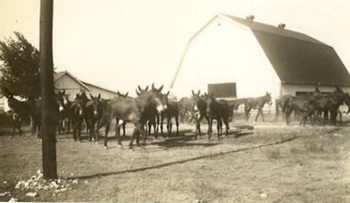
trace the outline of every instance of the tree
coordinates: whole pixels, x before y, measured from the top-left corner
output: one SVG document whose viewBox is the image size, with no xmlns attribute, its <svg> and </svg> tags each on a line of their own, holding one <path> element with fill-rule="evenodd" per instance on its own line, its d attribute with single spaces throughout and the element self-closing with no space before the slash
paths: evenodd
<svg viewBox="0 0 350 203">
<path fill-rule="evenodd" d="M 40 84 L 39 61 L 39 52 L 20 32 L 14 32 L 16 39 L 10 38 L 0 41 L 0 59 L 3 63 L 0 65 L 0 93 L 6 96 L 7 91 L 9 91 L 13 94 L 21 97 L 27 99 L 37 99 L 40 95 Z"/>
<path fill-rule="evenodd" d="M 56 145 L 55 130 L 56 132 L 55 106 L 54 86 L 53 77 L 54 72 L 53 69 L 52 31 L 53 27 L 53 0 L 41 0 L 40 19 L 40 61 L 41 83 L 42 112 L 41 116 L 42 122 L 41 134 L 43 139 L 42 144 L 42 152 L 43 174 L 45 179 L 56 179 L 57 177 Z"/>
</svg>

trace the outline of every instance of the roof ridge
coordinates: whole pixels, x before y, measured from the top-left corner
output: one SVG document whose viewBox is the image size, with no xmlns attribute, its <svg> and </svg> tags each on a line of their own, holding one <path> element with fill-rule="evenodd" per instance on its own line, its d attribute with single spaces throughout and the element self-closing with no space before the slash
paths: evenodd
<svg viewBox="0 0 350 203">
<path fill-rule="evenodd" d="M 219 14 L 233 20 L 243 25 L 248 27 L 253 30 L 262 31 L 282 36 L 296 39 L 306 41 L 317 44 L 325 45 L 329 46 L 329 45 L 306 34 L 301 32 L 299 32 L 292 30 L 283 28 L 283 29 L 272 25 L 256 21 L 252 21 L 242 18 L 239 17 L 226 14 Z"/>
</svg>

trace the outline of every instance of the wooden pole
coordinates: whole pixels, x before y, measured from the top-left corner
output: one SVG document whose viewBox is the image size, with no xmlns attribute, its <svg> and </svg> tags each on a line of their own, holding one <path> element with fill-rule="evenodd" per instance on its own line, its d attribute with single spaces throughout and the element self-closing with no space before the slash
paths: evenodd
<svg viewBox="0 0 350 203">
<path fill-rule="evenodd" d="M 43 175 L 45 179 L 57 179 L 56 145 L 55 130 L 56 132 L 55 111 L 55 106 L 53 74 L 52 32 L 53 28 L 53 0 L 41 0 L 40 17 L 40 63 L 41 85 L 41 121 L 42 149 L 42 157 Z"/>
</svg>

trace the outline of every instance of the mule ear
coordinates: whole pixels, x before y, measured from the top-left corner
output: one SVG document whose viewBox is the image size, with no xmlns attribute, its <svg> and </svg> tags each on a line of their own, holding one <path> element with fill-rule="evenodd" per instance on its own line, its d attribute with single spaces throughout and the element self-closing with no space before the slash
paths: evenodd
<svg viewBox="0 0 350 203">
<path fill-rule="evenodd" d="M 160 92 L 161 92 L 164 86 L 163 84 L 158 90 Z"/>
<path fill-rule="evenodd" d="M 140 93 L 136 88 L 136 93 L 139 97 Z"/>
<path fill-rule="evenodd" d="M 151 86 L 152 90 L 155 90 L 156 89 L 154 85 L 154 84 L 153 82 Z"/>
<path fill-rule="evenodd" d="M 192 95 L 195 95 L 194 91 L 192 89 Z"/>
<path fill-rule="evenodd" d="M 149 86 L 147 85 L 144 91 L 147 91 L 149 88 Z"/>
<path fill-rule="evenodd" d="M 126 92 L 124 96 L 125 97 L 127 97 L 129 93 L 130 92 Z"/>
<path fill-rule="evenodd" d="M 142 91 L 141 87 L 139 85 L 137 86 L 139 91 Z M 136 89 L 136 91 L 137 91 L 137 90 Z"/>
<path fill-rule="evenodd" d="M 101 94 L 99 92 L 97 99 L 98 100 L 102 99 L 101 98 Z"/>
<path fill-rule="evenodd" d="M 96 98 L 90 93 L 90 95 L 89 93 L 90 97 L 92 100 Z"/>
<path fill-rule="evenodd" d="M 169 96 L 170 91 L 169 90 L 166 94 L 166 96 Z"/>
<path fill-rule="evenodd" d="M 201 91 L 199 90 L 198 90 L 198 94 L 199 96 Z"/>
</svg>

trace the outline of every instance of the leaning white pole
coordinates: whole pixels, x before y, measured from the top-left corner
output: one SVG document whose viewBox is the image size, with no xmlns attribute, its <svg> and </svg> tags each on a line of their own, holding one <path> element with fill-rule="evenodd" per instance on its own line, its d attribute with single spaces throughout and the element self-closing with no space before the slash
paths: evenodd
<svg viewBox="0 0 350 203">
<path fill-rule="evenodd" d="M 190 47 L 190 46 L 195 38 L 213 22 L 218 16 L 219 15 L 216 15 L 202 27 L 191 37 L 187 43 L 184 51 L 182 55 L 179 63 L 176 70 L 171 82 L 170 87 L 171 91 L 173 88 L 175 83 L 181 68 L 188 51 Z"/>
</svg>

